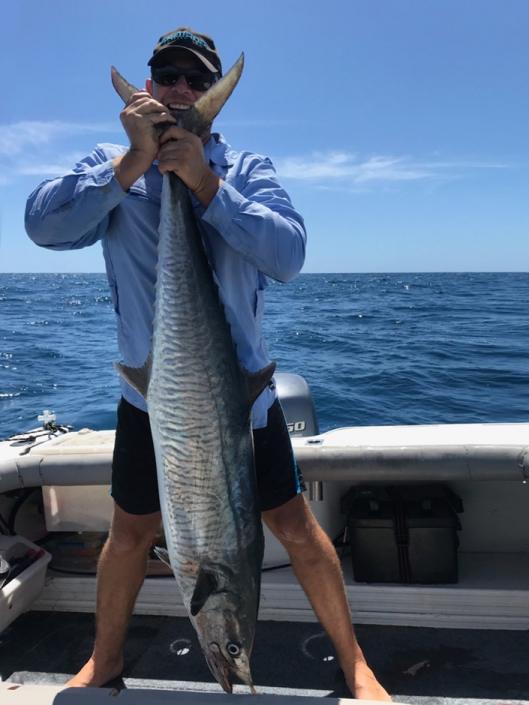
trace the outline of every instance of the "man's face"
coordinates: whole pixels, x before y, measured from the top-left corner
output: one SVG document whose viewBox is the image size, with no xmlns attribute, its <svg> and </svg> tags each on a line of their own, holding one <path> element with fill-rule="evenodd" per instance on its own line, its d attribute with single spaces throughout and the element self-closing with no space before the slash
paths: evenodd
<svg viewBox="0 0 529 705">
<path fill-rule="evenodd" d="M 156 100 L 168 108 L 171 113 L 177 113 L 185 110 L 192 105 L 204 94 L 205 90 L 200 90 L 192 89 L 188 84 L 184 76 L 180 76 L 174 84 L 169 86 L 161 85 L 152 79 L 147 79 L 146 84 L 146 89 L 152 96 Z M 207 72 L 207 70 L 199 60 L 188 52 L 175 50 L 169 53 L 164 57 L 163 66 Z"/>
</svg>

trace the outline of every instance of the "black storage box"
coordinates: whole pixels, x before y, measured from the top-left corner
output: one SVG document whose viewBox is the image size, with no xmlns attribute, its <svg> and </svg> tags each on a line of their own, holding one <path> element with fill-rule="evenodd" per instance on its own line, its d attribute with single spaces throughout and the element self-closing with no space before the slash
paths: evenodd
<svg viewBox="0 0 529 705">
<path fill-rule="evenodd" d="M 342 500 L 342 511 L 347 512 L 347 528 L 351 549 L 354 580 L 358 582 L 364 582 L 437 584 L 456 583 L 458 579 L 457 548 L 459 543 L 457 533 L 461 528 L 456 512 L 463 512 L 462 502 L 449 488 L 438 485 L 415 485 L 409 486 L 375 487 L 353 487 Z"/>
</svg>

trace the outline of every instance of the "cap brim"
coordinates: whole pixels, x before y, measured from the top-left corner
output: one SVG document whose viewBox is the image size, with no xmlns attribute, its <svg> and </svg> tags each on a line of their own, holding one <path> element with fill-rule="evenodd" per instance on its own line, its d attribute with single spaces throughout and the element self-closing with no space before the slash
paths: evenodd
<svg viewBox="0 0 529 705">
<path fill-rule="evenodd" d="M 197 51 L 186 47 L 175 46 L 173 45 L 160 50 L 152 57 L 148 63 L 148 66 L 156 66 L 164 62 L 159 59 L 168 55 L 169 53 L 177 51 L 185 51 L 191 53 L 210 71 L 217 74 L 220 70 L 217 68 Z"/>
</svg>

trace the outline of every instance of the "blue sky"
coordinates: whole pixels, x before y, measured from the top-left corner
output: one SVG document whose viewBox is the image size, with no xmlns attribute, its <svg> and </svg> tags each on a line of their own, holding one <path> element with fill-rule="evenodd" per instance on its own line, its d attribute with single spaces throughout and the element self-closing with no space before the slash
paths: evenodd
<svg viewBox="0 0 529 705">
<path fill-rule="evenodd" d="M 148 61 L 158 36 L 183 24 L 213 35 L 227 69 L 244 50 L 246 61 L 242 80 L 215 124 L 233 147 L 265 154 L 273 160 L 283 184 L 306 221 L 309 237 L 306 272 L 527 271 L 529 260 L 528 178 L 529 174 L 529 43 L 529 4 L 528 0 L 242 0 L 154 3 L 141 0 L 45 0 L 19 0 L 3 8 L 0 35 L 2 106 L 0 125 L 0 272 L 103 272 L 103 260 L 100 245 L 79 252 L 55 253 L 36 248 L 24 233 L 23 216 L 26 197 L 41 181 L 65 171 L 100 142 L 127 143 L 119 121 L 121 104 L 110 83 L 110 67 L 113 63 L 130 82 L 143 87 Z M 163 16 L 161 6 L 172 8 Z"/>
</svg>

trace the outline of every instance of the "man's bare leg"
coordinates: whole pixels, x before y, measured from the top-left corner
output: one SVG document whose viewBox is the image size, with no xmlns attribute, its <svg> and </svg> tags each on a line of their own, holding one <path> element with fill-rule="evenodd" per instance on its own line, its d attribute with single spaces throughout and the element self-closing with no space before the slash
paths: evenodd
<svg viewBox="0 0 529 705">
<path fill-rule="evenodd" d="M 298 495 L 281 507 L 263 513 L 263 520 L 288 551 L 296 577 L 307 595 L 320 622 L 334 645 L 349 688 L 357 699 L 391 700 L 389 694 L 377 680 L 367 663 L 354 634 L 340 563 L 330 540 L 318 524 L 303 496 Z"/>
<path fill-rule="evenodd" d="M 114 505 L 114 515 L 108 540 L 103 549 L 98 567 L 96 618 L 96 635 L 94 649 L 90 659 L 74 678 L 66 684 L 75 687 L 98 687 L 119 675 L 123 668 L 123 647 L 128 627 L 136 599 L 145 577 L 149 547 L 161 523 L 161 512 L 144 515 L 131 515 Z"/>
</svg>

